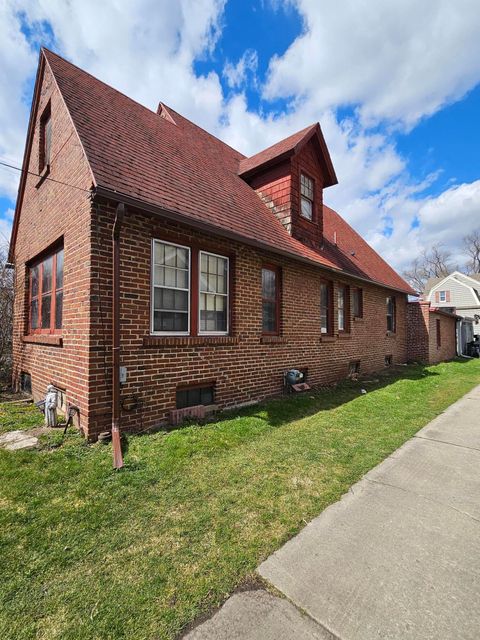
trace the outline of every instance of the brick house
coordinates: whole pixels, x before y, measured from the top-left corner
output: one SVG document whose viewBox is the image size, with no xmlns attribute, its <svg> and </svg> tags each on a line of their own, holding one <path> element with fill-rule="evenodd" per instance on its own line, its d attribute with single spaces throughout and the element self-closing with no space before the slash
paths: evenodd
<svg viewBox="0 0 480 640">
<path fill-rule="evenodd" d="M 154 113 L 51 52 L 41 50 L 12 235 L 10 261 L 15 265 L 14 384 L 32 387 L 34 397 L 42 397 L 49 382 L 61 390 L 61 403 L 78 406 L 80 426 L 91 440 L 112 424 L 112 395 L 119 401 L 122 428 L 137 430 L 152 428 L 168 418 L 173 409 L 199 405 L 227 407 L 251 403 L 282 391 L 285 371 L 293 367 L 305 371 L 312 386 L 345 378 L 352 369 L 370 372 L 407 359 L 406 330 L 407 295 L 414 291 L 335 211 L 323 204 L 323 190 L 338 182 L 319 124 L 314 124 L 249 159 L 161 103 Z M 112 366 L 114 353 L 122 367 Z"/>
<path fill-rule="evenodd" d="M 430 364 L 434 364 L 441 361 L 453 359 L 457 353 L 457 329 L 459 317 L 452 311 L 431 306 L 431 302 L 423 301 L 412 301 L 407 304 L 407 360 Z"/>
</svg>

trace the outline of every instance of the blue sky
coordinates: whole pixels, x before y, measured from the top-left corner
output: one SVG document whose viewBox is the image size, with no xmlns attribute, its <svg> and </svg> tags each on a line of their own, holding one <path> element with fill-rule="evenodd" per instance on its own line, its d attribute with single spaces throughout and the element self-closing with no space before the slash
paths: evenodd
<svg viewBox="0 0 480 640">
<path fill-rule="evenodd" d="M 423 0 L 421 4 L 413 0 L 371 0 L 367 3 L 349 0 L 332 3 L 316 0 L 176 0 L 103 1 L 85 0 L 4 0 L 0 9 L 0 159 L 21 165 L 39 45 L 44 44 L 154 110 L 160 99 L 248 155 L 315 121 L 320 121 L 340 182 L 324 193 L 326 203 L 336 208 L 369 242 L 400 270 L 422 251 L 439 242 L 462 264 L 462 237 L 480 226 L 480 124 L 480 14 L 476 0 Z M 0 167 L 0 244 L 9 236 L 18 180 L 17 173 Z"/>
</svg>

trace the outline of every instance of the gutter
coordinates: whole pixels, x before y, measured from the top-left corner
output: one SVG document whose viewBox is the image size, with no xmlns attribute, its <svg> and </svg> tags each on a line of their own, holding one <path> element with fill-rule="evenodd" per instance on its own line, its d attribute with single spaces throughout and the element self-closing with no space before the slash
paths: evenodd
<svg viewBox="0 0 480 640">
<path fill-rule="evenodd" d="M 339 269 L 325 265 L 310 259 L 302 257 L 295 253 L 280 249 L 254 239 L 248 238 L 235 232 L 222 229 L 212 224 L 195 220 L 183 214 L 151 204 L 137 198 L 97 185 L 93 190 L 93 197 L 97 196 L 112 200 L 158 216 L 161 216 L 207 233 L 212 234 L 229 239 L 285 257 L 343 276 L 348 276 L 358 281 L 374 284 L 385 289 L 410 295 L 415 295 L 410 291 L 393 287 L 386 284 Z"/>
<path fill-rule="evenodd" d="M 112 260 L 113 264 L 112 293 L 112 358 L 113 362 L 112 373 L 112 435 L 113 467 L 116 469 L 123 467 L 123 460 L 121 448 L 120 433 L 120 233 L 125 211 L 125 205 L 120 202 L 117 206 L 115 219 L 112 232 Z"/>
</svg>

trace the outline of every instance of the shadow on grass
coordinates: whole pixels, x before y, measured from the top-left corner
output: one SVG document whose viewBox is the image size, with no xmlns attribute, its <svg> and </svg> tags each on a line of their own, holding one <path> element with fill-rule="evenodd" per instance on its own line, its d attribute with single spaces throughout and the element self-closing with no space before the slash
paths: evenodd
<svg viewBox="0 0 480 640">
<path fill-rule="evenodd" d="M 314 388 L 301 394 L 289 394 L 280 398 L 270 399 L 258 405 L 239 411 L 238 415 L 266 418 L 272 426 L 277 427 L 293 420 L 302 419 L 323 411 L 329 411 L 350 402 L 359 397 L 364 388 L 368 394 L 396 383 L 401 380 L 421 380 L 427 377 L 437 377 L 438 373 L 430 371 L 427 367 L 420 365 L 409 365 L 393 367 L 368 375 L 361 376 L 358 380 L 345 380 L 331 386 Z"/>
<path fill-rule="evenodd" d="M 393 366 L 367 375 L 360 376 L 359 380 L 344 380 L 334 384 L 316 387 L 308 391 L 297 394 L 292 393 L 267 398 L 259 403 L 248 407 L 226 409 L 201 422 L 189 420 L 178 426 L 169 426 L 161 430 L 167 432 L 180 431 L 186 428 L 220 423 L 239 418 L 252 418 L 259 419 L 274 427 L 279 427 L 289 422 L 311 416 L 323 411 L 328 411 L 350 402 L 359 397 L 363 388 L 369 393 L 384 388 L 401 380 L 421 380 L 427 377 L 435 377 L 440 374 L 429 370 L 426 366 L 419 364 Z M 129 437 L 134 437 L 136 433 L 131 433 Z"/>
</svg>

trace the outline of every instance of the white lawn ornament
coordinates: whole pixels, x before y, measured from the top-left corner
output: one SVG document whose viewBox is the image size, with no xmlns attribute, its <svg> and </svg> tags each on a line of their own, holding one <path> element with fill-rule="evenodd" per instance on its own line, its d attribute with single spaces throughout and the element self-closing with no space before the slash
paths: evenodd
<svg viewBox="0 0 480 640">
<path fill-rule="evenodd" d="M 45 399 L 45 407 L 44 411 L 45 417 L 45 425 L 49 427 L 53 427 L 57 425 L 57 391 L 53 385 L 47 385 L 47 393 Z"/>
</svg>

